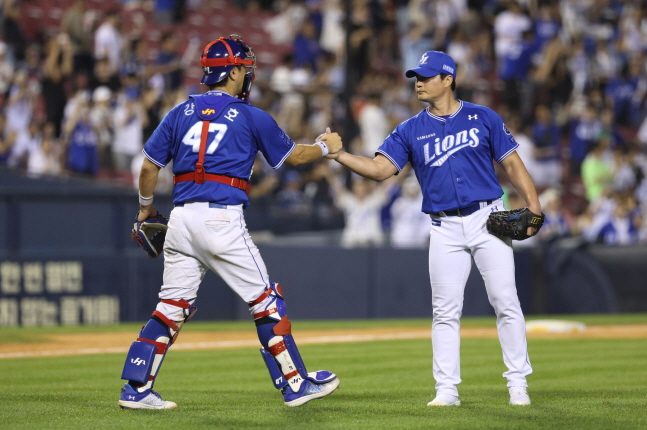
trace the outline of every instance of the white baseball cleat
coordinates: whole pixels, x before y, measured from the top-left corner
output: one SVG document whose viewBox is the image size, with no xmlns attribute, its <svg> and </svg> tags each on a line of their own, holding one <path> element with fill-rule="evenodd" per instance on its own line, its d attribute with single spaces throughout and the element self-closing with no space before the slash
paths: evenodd
<svg viewBox="0 0 647 430">
<path fill-rule="evenodd" d="M 427 404 L 427 406 L 459 406 L 461 403 L 458 396 L 456 396 L 449 394 L 438 394 L 432 401 Z"/>
<path fill-rule="evenodd" d="M 510 400 L 509 405 L 518 405 L 525 406 L 531 404 L 530 398 L 527 392 L 527 387 L 516 386 L 516 387 L 509 387 Z"/>
<path fill-rule="evenodd" d="M 158 393 L 149 389 L 142 393 L 138 393 L 132 386 L 126 383 L 122 390 L 122 392 L 118 404 L 123 409 L 169 409 L 176 408 L 177 404 L 171 401 L 164 401 Z"/>
</svg>

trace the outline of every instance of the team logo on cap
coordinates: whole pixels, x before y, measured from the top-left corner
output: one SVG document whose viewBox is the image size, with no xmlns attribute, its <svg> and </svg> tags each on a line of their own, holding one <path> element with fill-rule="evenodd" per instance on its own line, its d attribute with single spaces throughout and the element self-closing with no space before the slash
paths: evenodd
<svg viewBox="0 0 647 430">
<path fill-rule="evenodd" d="M 424 53 L 421 58 L 419 63 L 420 65 L 427 64 L 428 56 L 426 53 Z"/>
<path fill-rule="evenodd" d="M 449 72 L 450 74 L 454 74 L 454 68 L 451 67 L 447 65 L 443 64 L 442 69 Z"/>
</svg>

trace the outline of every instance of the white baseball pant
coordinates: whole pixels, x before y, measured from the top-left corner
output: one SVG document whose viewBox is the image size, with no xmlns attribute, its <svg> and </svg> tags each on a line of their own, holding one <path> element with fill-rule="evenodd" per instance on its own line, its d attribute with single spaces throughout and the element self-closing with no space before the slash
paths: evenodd
<svg viewBox="0 0 647 430">
<path fill-rule="evenodd" d="M 498 334 L 503 354 L 503 359 L 508 371 L 502 374 L 508 381 L 507 386 L 527 386 L 526 376 L 532 373 L 527 351 L 525 323 L 516 291 L 514 258 L 510 240 L 505 241 L 487 232 L 486 222 L 490 212 L 504 210 L 503 201 L 499 199 L 489 205 L 482 203 L 481 209 L 468 216 L 455 216 L 433 217 L 430 237 L 429 268 L 432 293 L 433 321 L 432 325 L 433 371 L 437 392 L 458 395 L 456 386 L 461 383 L 460 370 L 460 324 L 465 286 L 471 269 L 472 256 L 484 280 L 489 301 L 495 310 Z"/>
<path fill-rule="evenodd" d="M 211 208 L 207 202 L 186 203 L 183 207 L 175 207 L 170 214 L 168 228 L 164 248 L 164 266 L 163 283 L 159 295 L 160 299 L 189 300 L 196 297 L 199 286 L 208 268 L 217 273 L 237 295 L 247 302 L 255 300 L 269 285 L 269 279 L 266 267 L 248 232 L 244 218 L 242 205 L 229 206 L 225 209 Z M 160 303 L 157 309 L 163 313 L 171 309 L 159 309 L 167 305 Z"/>
</svg>

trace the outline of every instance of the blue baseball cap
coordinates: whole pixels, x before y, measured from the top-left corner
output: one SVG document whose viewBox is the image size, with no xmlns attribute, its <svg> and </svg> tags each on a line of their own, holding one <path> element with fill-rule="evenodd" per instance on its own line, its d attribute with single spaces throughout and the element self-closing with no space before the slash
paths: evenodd
<svg viewBox="0 0 647 430">
<path fill-rule="evenodd" d="M 416 74 L 426 78 L 432 77 L 442 73 L 450 75 L 456 80 L 456 65 L 453 59 L 448 55 L 443 52 L 437 51 L 427 51 L 422 56 L 417 67 L 406 71 L 405 75 L 408 79 L 414 77 Z"/>
</svg>

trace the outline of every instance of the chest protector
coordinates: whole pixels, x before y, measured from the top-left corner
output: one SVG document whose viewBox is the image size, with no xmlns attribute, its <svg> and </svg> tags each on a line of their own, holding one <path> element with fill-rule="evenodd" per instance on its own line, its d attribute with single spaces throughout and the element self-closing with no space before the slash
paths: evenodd
<svg viewBox="0 0 647 430">
<path fill-rule="evenodd" d="M 235 103 L 244 103 L 244 101 L 225 96 L 207 95 L 193 95 L 189 97 L 195 102 L 196 115 L 203 121 L 198 159 L 194 171 L 174 176 L 174 184 L 185 182 L 193 181 L 198 184 L 202 184 L 206 181 L 216 182 L 228 185 L 242 190 L 249 194 L 252 185 L 246 180 L 228 176 L 204 172 L 204 159 L 210 122 L 218 118 L 225 110 L 228 105 Z"/>
</svg>

